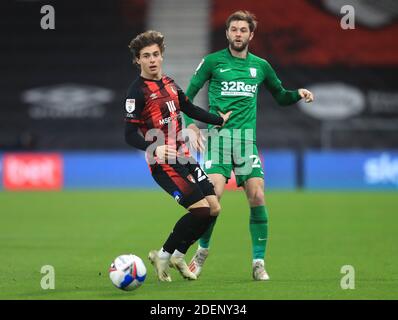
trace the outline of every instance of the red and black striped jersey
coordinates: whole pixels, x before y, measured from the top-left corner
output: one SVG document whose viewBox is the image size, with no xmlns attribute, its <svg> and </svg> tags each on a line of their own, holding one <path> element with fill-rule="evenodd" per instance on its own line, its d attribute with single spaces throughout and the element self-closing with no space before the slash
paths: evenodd
<svg viewBox="0 0 398 320">
<path fill-rule="evenodd" d="M 189 153 L 185 145 L 181 136 L 182 124 L 181 103 L 180 99 L 187 99 L 184 93 L 176 84 L 173 79 L 164 76 L 159 80 L 150 80 L 139 77 L 129 88 L 125 105 L 125 121 L 132 123 L 137 124 L 144 137 L 150 129 L 159 129 L 163 134 L 166 144 L 176 147 L 176 149 L 185 152 L 188 157 Z"/>
<path fill-rule="evenodd" d="M 175 83 L 171 78 L 164 76 L 159 80 L 150 80 L 139 77 L 129 88 L 125 104 L 125 138 L 127 143 L 141 150 L 145 150 L 155 141 L 157 146 L 166 144 L 175 148 L 177 152 L 189 157 L 189 150 L 184 142 L 182 135 L 182 112 L 194 119 L 215 125 L 221 126 L 225 120 L 218 115 L 210 113 L 192 104 L 181 89 Z M 140 130 L 144 137 L 138 134 Z"/>
</svg>

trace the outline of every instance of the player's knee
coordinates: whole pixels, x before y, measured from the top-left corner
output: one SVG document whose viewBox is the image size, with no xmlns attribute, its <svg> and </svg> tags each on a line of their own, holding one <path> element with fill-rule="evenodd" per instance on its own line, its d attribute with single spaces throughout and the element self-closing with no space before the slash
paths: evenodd
<svg viewBox="0 0 398 320">
<path fill-rule="evenodd" d="M 197 208 L 192 208 L 189 210 L 190 212 L 196 219 L 200 220 L 205 221 L 209 220 L 211 216 L 210 212 L 210 207 L 195 207 Z"/>
<path fill-rule="evenodd" d="M 210 207 L 196 207 L 198 208 L 194 208 L 190 209 L 191 218 L 193 223 L 193 234 L 195 234 L 195 238 L 197 239 L 207 230 L 210 225 L 211 221 L 215 218 L 210 215 Z"/>
<path fill-rule="evenodd" d="M 218 216 L 221 210 L 221 206 L 219 202 L 218 201 L 216 202 L 211 204 L 210 209 L 210 215 L 213 216 Z"/>
<path fill-rule="evenodd" d="M 219 201 L 220 201 L 223 191 L 221 188 L 214 188 L 215 193 L 218 200 Z"/>
<path fill-rule="evenodd" d="M 191 211 L 191 209 L 200 208 L 205 207 L 210 208 L 210 205 L 208 201 L 206 201 L 208 200 L 204 198 L 200 200 L 193 204 L 189 207 L 188 208 L 189 211 Z"/>
<path fill-rule="evenodd" d="M 258 188 L 252 192 L 249 197 L 249 200 L 248 198 L 251 207 L 260 206 L 265 204 L 264 197 L 264 191 L 260 188 Z"/>
</svg>

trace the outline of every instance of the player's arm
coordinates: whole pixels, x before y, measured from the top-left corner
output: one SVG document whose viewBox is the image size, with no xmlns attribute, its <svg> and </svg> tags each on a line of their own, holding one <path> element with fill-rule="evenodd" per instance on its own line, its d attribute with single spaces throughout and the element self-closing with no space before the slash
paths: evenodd
<svg viewBox="0 0 398 320">
<path fill-rule="evenodd" d="M 313 101 L 313 96 L 311 92 L 305 89 L 293 90 L 286 90 L 282 85 L 281 81 L 276 74 L 274 70 L 270 65 L 271 64 L 266 63 L 265 68 L 265 73 L 266 77 L 264 81 L 265 85 L 279 105 L 285 106 L 293 104 L 300 100 L 301 98 L 305 98 L 307 103 Z"/>
<path fill-rule="evenodd" d="M 133 87 L 130 88 L 126 98 L 124 114 L 125 126 L 125 141 L 130 145 L 138 149 L 145 151 L 152 142 L 145 140 L 143 136 L 139 132 L 139 125 L 141 121 L 141 113 L 145 105 L 144 97 L 142 93 L 139 89 Z"/>
<path fill-rule="evenodd" d="M 145 151 L 154 142 L 146 141 L 142 135 L 140 135 L 138 131 L 139 129 L 137 124 L 130 122 L 126 122 L 125 131 L 125 138 L 127 143 L 132 146 L 136 148 Z M 155 152 L 156 156 L 161 160 L 168 158 L 175 158 L 177 155 L 177 151 L 173 147 L 166 145 L 160 145 L 156 147 Z"/>
<path fill-rule="evenodd" d="M 198 92 L 211 77 L 212 68 L 211 63 L 209 57 L 204 57 L 206 58 L 202 59 L 196 70 L 189 83 L 186 91 L 186 95 L 190 101 L 194 101 L 194 99 Z M 186 127 L 192 124 L 195 124 L 193 120 L 186 114 L 184 112 L 184 116 Z"/>
<path fill-rule="evenodd" d="M 203 122 L 215 125 L 221 126 L 228 120 L 230 112 L 225 115 L 226 119 L 223 114 L 220 113 L 221 116 L 216 115 L 208 112 L 197 106 L 193 104 L 189 99 L 183 92 L 181 89 L 178 89 L 178 96 L 181 109 L 182 112 L 192 118 Z"/>
<path fill-rule="evenodd" d="M 145 151 L 152 143 L 153 142 L 146 141 L 143 136 L 139 134 L 139 129 L 137 124 L 126 122 L 125 129 L 125 139 L 127 143 L 128 144 L 138 149 Z"/>
</svg>

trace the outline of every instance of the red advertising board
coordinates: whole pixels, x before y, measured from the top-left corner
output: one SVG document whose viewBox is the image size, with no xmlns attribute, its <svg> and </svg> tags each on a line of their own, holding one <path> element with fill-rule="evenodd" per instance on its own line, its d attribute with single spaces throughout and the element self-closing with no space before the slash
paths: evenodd
<svg viewBox="0 0 398 320">
<path fill-rule="evenodd" d="M 63 163 L 61 155 L 52 153 L 17 153 L 13 154 L 5 154 L 3 160 L 3 185 L 5 190 L 61 190 L 63 183 Z"/>
</svg>

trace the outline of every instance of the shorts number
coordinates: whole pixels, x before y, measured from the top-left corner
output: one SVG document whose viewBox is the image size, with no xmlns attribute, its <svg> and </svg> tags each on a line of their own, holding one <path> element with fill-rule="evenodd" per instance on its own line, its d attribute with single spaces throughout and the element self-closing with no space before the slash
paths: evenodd
<svg viewBox="0 0 398 320">
<path fill-rule="evenodd" d="M 195 170 L 195 171 L 197 175 L 197 181 L 200 182 L 208 177 L 207 176 L 198 166 Z"/>
<path fill-rule="evenodd" d="M 251 154 L 250 159 L 253 159 L 252 168 L 261 168 L 261 164 L 260 159 L 257 155 L 252 155 Z"/>
</svg>

